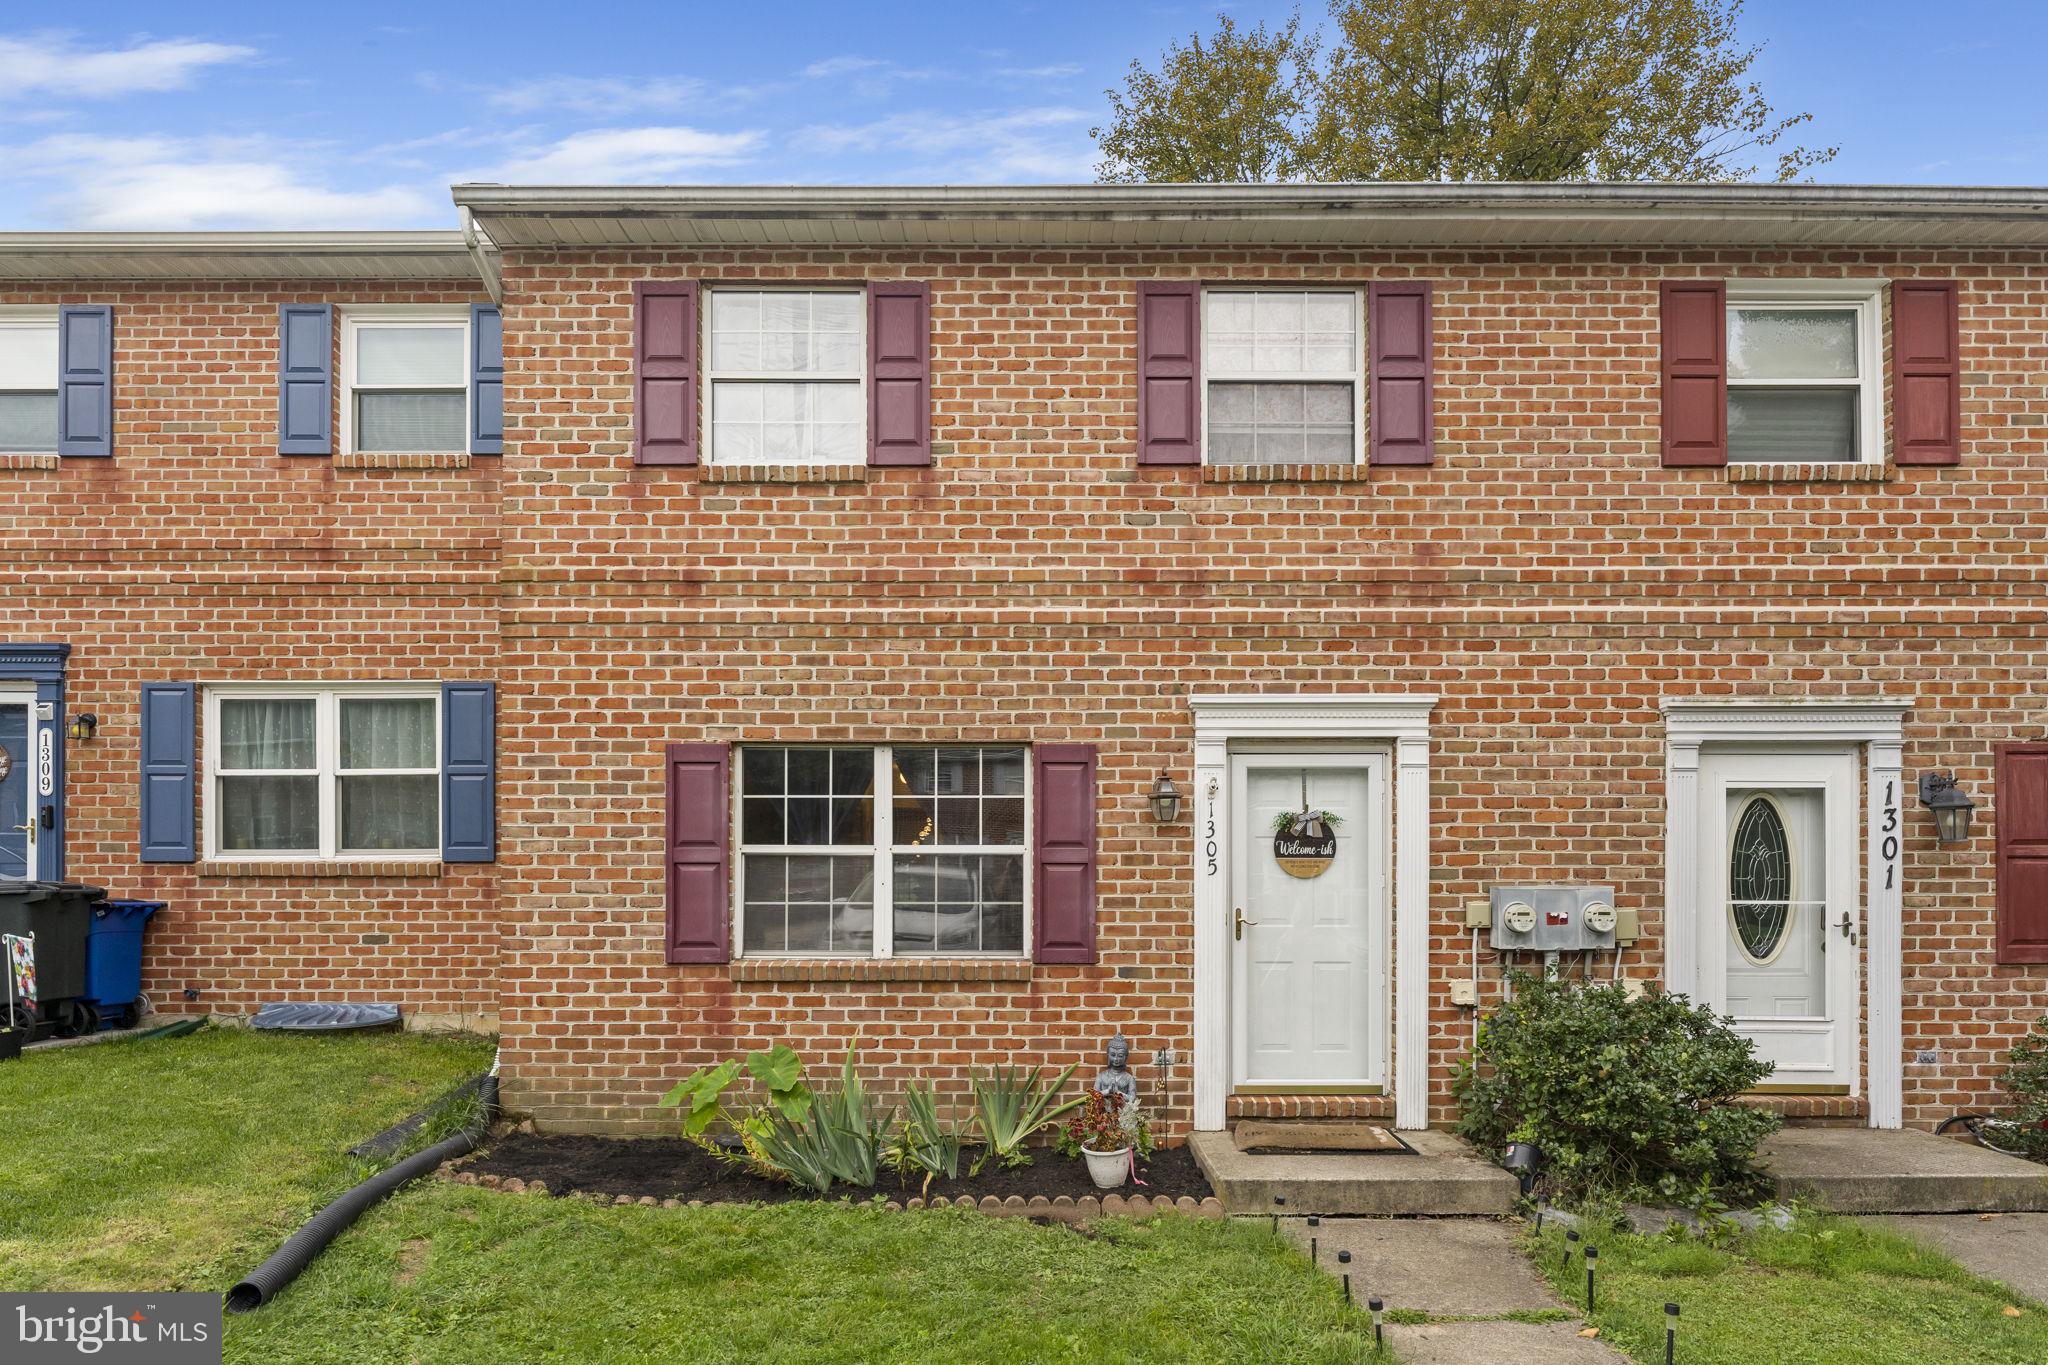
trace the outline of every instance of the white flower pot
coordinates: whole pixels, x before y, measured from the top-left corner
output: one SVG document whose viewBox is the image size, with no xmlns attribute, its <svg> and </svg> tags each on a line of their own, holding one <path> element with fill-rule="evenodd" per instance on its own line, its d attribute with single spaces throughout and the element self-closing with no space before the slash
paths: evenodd
<svg viewBox="0 0 2048 1365">
<path fill-rule="evenodd" d="M 1084 1148 L 1082 1150 L 1091 1178 L 1098 1189 L 1107 1190 L 1117 1189 L 1125 1183 L 1131 1169 L 1131 1149 L 1126 1147 L 1112 1152 L 1100 1152 Z"/>
</svg>

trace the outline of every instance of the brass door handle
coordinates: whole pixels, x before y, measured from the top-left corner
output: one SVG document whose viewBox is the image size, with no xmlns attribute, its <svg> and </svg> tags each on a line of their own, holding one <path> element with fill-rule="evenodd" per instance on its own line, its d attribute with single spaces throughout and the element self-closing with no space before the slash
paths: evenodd
<svg viewBox="0 0 2048 1365">
<path fill-rule="evenodd" d="M 1247 925 L 1255 926 L 1260 922 L 1247 918 L 1240 907 L 1234 907 L 1234 939 L 1241 941 L 1243 936 L 1243 928 Z"/>
<path fill-rule="evenodd" d="M 17 832 L 31 833 L 36 829 L 32 821 L 31 823 L 18 824 L 13 827 Z"/>
</svg>

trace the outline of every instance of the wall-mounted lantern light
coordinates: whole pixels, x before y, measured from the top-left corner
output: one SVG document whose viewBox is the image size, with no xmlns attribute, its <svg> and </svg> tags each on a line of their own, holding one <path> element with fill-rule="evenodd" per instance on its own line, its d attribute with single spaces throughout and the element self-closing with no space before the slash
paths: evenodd
<svg viewBox="0 0 2048 1365">
<path fill-rule="evenodd" d="M 90 741 L 95 737 L 98 723 L 96 713 L 80 713 L 72 716 L 67 725 L 67 733 L 70 739 L 80 742 Z"/>
<path fill-rule="evenodd" d="M 1918 780 L 1919 801 L 1933 814 L 1939 845 L 1951 845 L 1967 841 L 1975 803 L 1957 787 L 1953 773 L 1929 772 L 1921 774 Z"/>
<path fill-rule="evenodd" d="M 1171 823 L 1179 817 L 1183 796 L 1166 772 L 1162 772 L 1151 788 L 1148 798 L 1155 820 L 1161 823 Z"/>
</svg>

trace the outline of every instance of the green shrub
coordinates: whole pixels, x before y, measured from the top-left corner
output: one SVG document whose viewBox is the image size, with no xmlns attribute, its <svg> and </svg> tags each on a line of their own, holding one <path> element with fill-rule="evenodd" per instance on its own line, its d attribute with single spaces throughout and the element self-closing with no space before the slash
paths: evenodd
<svg viewBox="0 0 2048 1365">
<path fill-rule="evenodd" d="M 2020 1150 L 2035 1160 L 2048 1160 L 2048 1018 L 2044 1018 L 2008 1053 L 2007 1066 L 1999 1081 L 2011 1100 L 2011 1117 L 2020 1127 L 2015 1139 Z"/>
<path fill-rule="evenodd" d="M 1515 974 L 1513 995 L 1483 1024 L 1476 1054 L 1461 1064 L 1455 1083 L 1460 1133 L 1498 1158 L 1510 1141 L 1532 1141 L 1542 1152 L 1544 1186 L 1554 1197 L 1643 1196 L 1670 1202 L 1699 1198 L 1702 1189 L 1741 1199 L 1762 1191 L 1754 1157 L 1758 1143 L 1779 1125 L 1776 1114 L 1730 1102 L 1769 1076 L 1772 1067 L 1756 1058 L 1754 1047 L 1709 1009 L 1655 990 L 1633 1000 L 1618 986 L 1584 987 Z"/>
</svg>

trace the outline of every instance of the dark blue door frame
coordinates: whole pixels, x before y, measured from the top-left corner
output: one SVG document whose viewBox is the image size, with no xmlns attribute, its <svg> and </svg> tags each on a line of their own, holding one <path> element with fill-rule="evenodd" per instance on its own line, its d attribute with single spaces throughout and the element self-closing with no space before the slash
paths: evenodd
<svg viewBox="0 0 2048 1365">
<path fill-rule="evenodd" d="M 65 823 L 65 671 L 70 645 L 62 643 L 32 644 L 0 644 L 0 684 L 12 682 L 33 683 L 36 702 L 30 719 L 31 753 L 24 757 L 31 769 L 33 818 L 37 824 L 38 877 L 48 880 L 65 879 L 64 835 Z M 49 759 L 47 776 L 42 762 L 45 752 Z"/>
</svg>

